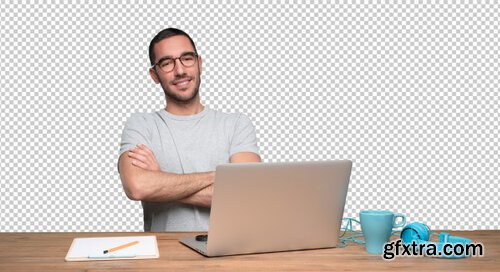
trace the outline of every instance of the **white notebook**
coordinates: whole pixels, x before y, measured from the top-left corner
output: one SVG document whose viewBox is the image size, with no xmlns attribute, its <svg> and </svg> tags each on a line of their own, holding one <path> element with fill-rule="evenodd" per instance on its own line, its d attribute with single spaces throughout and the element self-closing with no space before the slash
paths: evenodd
<svg viewBox="0 0 500 272">
<path fill-rule="evenodd" d="M 159 253 L 157 243 L 156 236 L 128 236 L 126 237 L 107 237 L 85 238 L 75 238 L 72 243 L 65 258 L 66 261 L 86 261 L 107 260 L 130 259 L 140 259 L 159 258 Z M 132 245 L 106 254 L 102 253 L 107 250 L 138 241 Z"/>
</svg>

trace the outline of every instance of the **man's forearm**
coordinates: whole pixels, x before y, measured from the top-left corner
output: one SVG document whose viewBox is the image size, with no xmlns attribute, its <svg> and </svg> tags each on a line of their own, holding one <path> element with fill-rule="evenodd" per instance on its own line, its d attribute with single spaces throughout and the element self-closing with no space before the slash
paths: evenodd
<svg viewBox="0 0 500 272">
<path fill-rule="evenodd" d="M 130 199 L 157 202 L 174 201 L 201 206 L 210 207 L 212 197 L 215 172 L 197 173 L 181 175 L 167 172 L 158 171 L 159 167 L 153 154 L 146 146 L 140 146 L 128 152 L 121 155 L 119 159 L 119 169 L 120 175 L 125 192 Z M 245 162 L 261 162 L 260 155 L 250 152 L 241 152 L 233 155 L 230 159 L 230 163 Z"/>
<path fill-rule="evenodd" d="M 211 207 L 212 198 L 214 185 L 213 184 L 209 186 L 188 196 L 188 197 L 178 200 L 179 203 L 189 204 L 197 206 L 207 207 Z M 261 159 L 259 155 L 251 152 L 241 152 L 243 153 L 238 153 L 234 155 L 230 158 L 230 163 L 247 162 L 261 162 Z"/>
<path fill-rule="evenodd" d="M 179 200 L 178 202 L 186 204 L 189 204 L 197 206 L 207 207 L 211 207 L 212 198 L 213 190 L 214 185 L 212 184 L 193 194 L 185 198 Z"/>
<path fill-rule="evenodd" d="M 125 178 L 127 186 L 126 191 L 128 196 L 133 199 L 138 200 L 157 202 L 173 201 L 185 198 L 195 193 L 212 184 L 215 174 L 214 172 L 199 173 L 187 174 L 183 175 L 166 172 L 141 170 L 140 172 L 133 176 L 124 177 L 122 174 L 122 180 Z"/>
<path fill-rule="evenodd" d="M 184 175 L 158 171 L 147 171 L 142 179 L 143 185 L 142 183 L 144 194 L 141 200 L 158 202 L 167 201 L 171 201 L 183 199 L 213 184 L 214 172 L 201 173 L 185 174 Z"/>
</svg>

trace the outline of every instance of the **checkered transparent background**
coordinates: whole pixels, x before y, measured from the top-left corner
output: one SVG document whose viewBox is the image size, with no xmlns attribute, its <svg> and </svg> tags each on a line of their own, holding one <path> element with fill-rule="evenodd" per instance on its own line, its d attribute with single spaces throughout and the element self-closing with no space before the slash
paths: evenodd
<svg viewBox="0 0 500 272">
<path fill-rule="evenodd" d="M 98 1 L 36 4 L 31 1 L 0 3 L 0 231 L 143 231 L 142 211 L 139 203 L 128 200 L 123 192 L 116 167 L 120 136 L 125 120 L 134 112 L 151 112 L 162 108 L 165 104 L 162 90 L 149 79 L 147 49 L 150 39 L 160 30 L 168 26 L 181 28 L 192 35 L 204 60 L 201 91 L 203 104 L 228 112 L 238 111 L 247 114 L 256 126 L 263 159 L 268 162 L 339 159 L 352 159 L 354 164 L 344 216 L 355 216 L 363 209 L 388 209 L 406 214 L 409 221 L 423 221 L 435 229 L 499 229 L 499 39 L 500 6 L 492 1 L 464 1 L 460 4 L 446 4 L 441 1 L 400 1 L 368 1 L 364 4 L 325 1 L 302 4 L 297 1 L 255 1 L 251 4 L 225 4 L 221 0 L 198 4 L 193 1 L 164 4 L 160 1 L 134 4 L 102 3 Z"/>
</svg>

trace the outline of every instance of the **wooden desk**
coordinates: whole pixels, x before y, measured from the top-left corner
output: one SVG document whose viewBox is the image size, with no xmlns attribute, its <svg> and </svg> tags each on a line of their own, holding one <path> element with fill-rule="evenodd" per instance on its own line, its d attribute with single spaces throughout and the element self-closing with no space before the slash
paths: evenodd
<svg viewBox="0 0 500 272">
<path fill-rule="evenodd" d="M 411 271 L 444 270 L 464 270 L 468 271 L 487 270 L 500 270 L 500 231 L 457 231 L 450 234 L 468 237 L 474 241 L 483 243 L 485 256 L 462 259 L 440 259 L 424 257 L 397 257 L 391 261 L 383 260 L 381 256 L 366 254 L 362 245 L 351 244 L 346 248 L 339 248 L 260 254 L 210 258 L 206 258 L 177 242 L 178 237 L 195 235 L 199 233 L 152 233 L 157 236 L 160 254 L 160 259 L 144 260 L 127 260 L 76 262 L 65 262 L 64 258 L 74 237 L 86 237 L 140 235 L 145 233 L 0 233 L 0 271 L 76 271 L 80 270 L 91 271 L 125 270 L 158 271 L 244 271 L 248 270 L 257 271 L 314 271 L 353 270 L 372 271 L 376 270 Z"/>
</svg>

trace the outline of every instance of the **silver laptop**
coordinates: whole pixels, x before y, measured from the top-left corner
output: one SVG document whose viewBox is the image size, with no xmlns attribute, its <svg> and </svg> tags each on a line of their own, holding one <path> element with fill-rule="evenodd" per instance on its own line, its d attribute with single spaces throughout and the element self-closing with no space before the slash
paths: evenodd
<svg viewBox="0 0 500 272">
<path fill-rule="evenodd" d="M 337 245 L 352 165 L 350 160 L 336 161 L 280 163 L 241 163 L 225 164 L 217 166 L 213 193 L 208 236 L 203 236 L 181 238 L 180 242 L 208 257 L 231 255 L 307 249 L 330 248 Z"/>
</svg>

